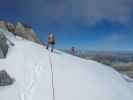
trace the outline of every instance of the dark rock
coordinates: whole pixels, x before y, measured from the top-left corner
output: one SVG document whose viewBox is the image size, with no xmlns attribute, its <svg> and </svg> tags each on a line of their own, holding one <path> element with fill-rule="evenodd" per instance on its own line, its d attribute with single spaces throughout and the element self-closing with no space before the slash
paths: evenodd
<svg viewBox="0 0 133 100">
<path fill-rule="evenodd" d="M 0 73 L 0 86 L 5 86 L 12 85 L 13 84 L 15 80 L 9 76 L 7 72 L 5 70 L 1 70 Z"/>
<path fill-rule="evenodd" d="M 0 33 L 0 58 L 5 58 L 8 51 L 8 48 L 7 39 L 4 34 Z"/>
</svg>

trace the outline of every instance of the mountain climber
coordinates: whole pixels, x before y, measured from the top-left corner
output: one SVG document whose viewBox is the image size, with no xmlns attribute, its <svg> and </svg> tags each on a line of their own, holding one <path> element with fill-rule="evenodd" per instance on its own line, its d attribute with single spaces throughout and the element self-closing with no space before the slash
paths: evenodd
<svg viewBox="0 0 133 100">
<path fill-rule="evenodd" d="M 51 52 L 53 52 L 54 47 L 55 43 L 55 39 L 53 34 L 50 32 L 48 34 L 48 43 L 46 49 L 50 48 L 48 47 L 51 46 Z"/>
<path fill-rule="evenodd" d="M 70 53 L 73 55 L 75 55 L 75 47 L 73 47 L 70 49 Z"/>
</svg>

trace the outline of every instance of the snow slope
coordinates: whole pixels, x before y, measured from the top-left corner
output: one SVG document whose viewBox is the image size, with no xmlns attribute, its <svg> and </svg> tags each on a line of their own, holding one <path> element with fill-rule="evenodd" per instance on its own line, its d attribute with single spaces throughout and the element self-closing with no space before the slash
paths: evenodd
<svg viewBox="0 0 133 100">
<path fill-rule="evenodd" d="M 0 70 L 2 69 L 6 69 L 6 70 L 11 76 L 15 78 L 15 83 L 11 86 L 4 87 L 0 87 L 0 100 L 133 100 L 133 92 L 129 87 L 127 82 L 123 79 L 119 73 L 112 69 L 102 64 L 90 60 L 90 61 L 86 60 L 76 57 L 72 56 L 57 50 L 53 53 L 51 53 L 45 49 L 46 48 L 42 46 L 28 41 L 20 38 L 16 38 L 10 33 L 0 29 L 0 33 L 2 31 L 14 44 L 15 42 L 15 46 L 10 48 L 9 52 L 6 59 L 0 59 Z"/>
</svg>

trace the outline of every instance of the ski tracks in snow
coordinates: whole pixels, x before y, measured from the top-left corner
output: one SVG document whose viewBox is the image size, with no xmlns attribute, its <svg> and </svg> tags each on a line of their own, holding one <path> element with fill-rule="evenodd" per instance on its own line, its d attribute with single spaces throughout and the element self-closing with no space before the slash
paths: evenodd
<svg viewBox="0 0 133 100">
<path fill-rule="evenodd" d="M 41 72 L 43 69 L 42 65 L 41 67 L 40 64 L 39 63 L 35 65 L 36 66 L 31 68 L 32 70 L 31 69 L 32 79 L 31 77 L 29 85 L 24 87 L 25 88 L 21 88 L 19 94 L 20 92 L 19 96 L 19 100 L 32 100 L 32 97 L 36 87 L 35 84 L 36 86 L 36 82 L 39 82 L 37 81 L 41 78 L 39 78 L 41 74 Z"/>
<path fill-rule="evenodd" d="M 41 73 L 44 69 L 44 65 L 43 67 L 39 62 L 35 64 L 34 63 L 34 68 L 32 63 L 30 66 L 32 67 L 30 67 L 31 71 L 30 70 L 31 74 L 30 72 L 31 76 L 30 81 L 28 85 L 26 83 L 25 86 L 20 86 L 19 93 L 18 91 L 19 95 L 19 100 L 33 100 L 34 90 L 35 92 L 37 82 L 40 80 Z M 55 100 L 55 95 L 54 80 L 54 73 L 52 61 L 52 56 L 50 52 L 50 50 L 48 54 L 49 60 L 50 71 L 50 75 L 51 79 L 50 77 L 51 84 L 52 94 L 52 100 Z"/>
</svg>

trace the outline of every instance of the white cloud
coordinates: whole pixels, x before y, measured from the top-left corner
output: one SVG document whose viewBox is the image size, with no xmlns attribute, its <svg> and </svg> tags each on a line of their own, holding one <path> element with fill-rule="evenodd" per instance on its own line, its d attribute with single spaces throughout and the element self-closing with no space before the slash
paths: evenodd
<svg viewBox="0 0 133 100">
<path fill-rule="evenodd" d="M 46 17 L 46 16 L 54 20 L 59 20 L 64 19 L 64 20 L 68 18 L 72 20 L 82 21 L 88 23 L 94 23 L 96 22 L 104 19 L 112 21 L 117 21 L 123 23 L 129 21 L 129 18 L 131 11 L 133 3 L 133 1 L 131 0 L 47 0 L 49 1 L 43 0 L 47 2 L 42 2 L 42 0 L 32 0 L 34 1 L 30 2 L 30 6 L 35 9 L 31 12 L 36 16 L 39 16 Z"/>
<path fill-rule="evenodd" d="M 95 23 L 104 19 L 106 20 L 113 21 L 117 21 L 123 23 L 128 22 L 130 18 L 131 11 L 133 7 L 133 0 L 13 0 L 11 3 L 10 0 L 4 0 L 0 5 L 1 8 L 11 8 L 13 7 L 20 15 L 27 16 L 31 17 L 38 20 L 38 19 L 43 20 L 44 18 L 48 18 L 52 20 L 56 20 L 58 21 L 68 19 L 71 21 L 80 21 L 86 23 Z"/>
</svg>

